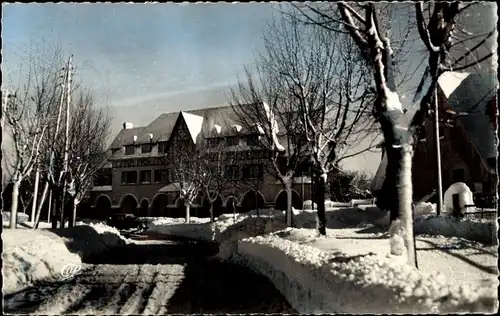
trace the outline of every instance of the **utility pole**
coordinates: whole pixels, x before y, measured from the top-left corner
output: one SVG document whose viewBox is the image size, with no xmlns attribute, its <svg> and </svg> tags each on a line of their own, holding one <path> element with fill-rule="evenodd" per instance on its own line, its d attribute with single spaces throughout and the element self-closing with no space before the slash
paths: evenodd
<svg viewBox="0 0 500 316">
<path fill-rule="evenodd" d="M 439 112 L 438 89 L 438 82 L 437 69 L 434 78 L 435 82 L 434 95 L 434 109 L 435 137 L 436 166 L 436 176 L 437 188 L 436 192 L 437 196 L 437 204 L 436 211 L 438 217 L 441 213 L 443 204 L 442 181 L 441 158 L 440 142 L 439 119 Z"/>
<path fill-rule="evenodd" d="M 36 165 L 35 178 L 34 191 L 33 196 L 32 211 L 30 215 L 30 221 L 34 223 L 35 223 L 35 215 L 37 208 L 37 198 L 38 194 L 39 178 L 40 174 L 39 165 L 39 159 L 37 155 Z"/>
<path fill-rule="evenodd" d="M 57 208 L 52 204 L 57 204 L 58 195 L 56 193 L 52 202 L 52 194 L 56 180 L 54 174 L 54 164 L 55 156 L 54 149 L 52 146 L 50 153 L 49 161 L 48 180 L 46 186 L 47 188 L 51 182 L 52 186 L 50 191 L 48 213 L 48 221 L 52 219 L 52 228 L 54 229 L 57 228 Z M 64 76 L 64 81 L 63 86 L 61 89 L 61 94 L 59 102 L 58 113 L 55 132 L 53 136 L 53 143 L 55 143 L 57 139 L 59 132 L 62 108 L 64 103 L 65 89 L 68 82 L 68 76 L 69 70 L 67 66 L 61 70 L 67 70 Z M 51 217 L 51 208 L 53 211 L 52 218 Z M 57 186 L 60 182 L 60 179 L 58 179 Z M 43 201 L 40 203 L 43 204 Z"/>
<path fill-rule="evenodd" d="M 68 60 L 68 66 L 67 64 L 68 74 L 67 78 L 66 115 L 65 137 L 64 144 L 65 142 L 64 159 L 64 164 L 62 174 L 63 183 L 62 188 L 62 197 L 60 215 L 61 224 L 61 228 L 64 228 L 64 214 L 65 204 L 66 190 L 68 170 L 69 150 L 69 135 L 70 113 L 71 94 L 72 72 L 72 54 Z"/>
</svg>

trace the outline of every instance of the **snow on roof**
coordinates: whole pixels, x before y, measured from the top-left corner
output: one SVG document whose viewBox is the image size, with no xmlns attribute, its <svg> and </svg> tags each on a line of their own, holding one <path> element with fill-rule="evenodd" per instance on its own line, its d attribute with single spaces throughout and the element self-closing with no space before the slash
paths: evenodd
<svg viewBox="0 0 500 316">
<path fill-rule="evenodd" d="M 452 93 L 459 87 L 463 80 L 467 78 L 470 74 L 471 73 L 461 72 L 453 72 L 449 71 L 451 72 L 446 72 L 441 75 L 438 79 L 438 83 L 447 98 L 449 98 Z"/>
<path fill-rule="evenodd" d="M 235 124 L 231 126 L 238 132 L 240 132 L 242 128 L 242 126 L 240 125 Z"/>
<path fill-rule="evenodd" d="M 255 123 L 255 125 L 257 129 L 257 130 L 260 134 L 264 134 L 265 132 L 261 124 L 257 123 Z"/>
<path fill-rule="evenodd" d="M 222 127 L 220 125 L 214 124 L 214 127 L 212 127 L 216 130 L 217 134 L 220 134 L 222 129 Z"/>
<path fill-rule="evenodd" d="M 204 117 L 185 112 L 181 112 L 183 116 L 194 143 L 196 144 L 196 142 L 197 138 L 201 131 L 203 126 L 203 118 Z"/>
</svg>

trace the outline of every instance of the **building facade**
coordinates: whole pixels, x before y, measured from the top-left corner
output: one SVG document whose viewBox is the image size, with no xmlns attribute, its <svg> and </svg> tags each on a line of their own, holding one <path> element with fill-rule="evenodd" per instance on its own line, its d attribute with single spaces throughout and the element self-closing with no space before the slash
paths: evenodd
<svg viewBox="0 0 500 316">
<path fill-rule="evenodd" d="M 440 77 L 438 89 L 440 150 L 443 194 L 453 183 L 460 182 L 466 183 L 474 194 L 476 205 L 489 207 L 493 204 L 497 186 L 497 163 L 496 114 L 496 96 L 495 77 L 488 74 L 474 74 L 449 72 Z M 430 198 L 431 202 L 437 186 L 436 149 L 435 125 L 432 119 L 428 119 L 424 125 L 415 147 L 412 170 L 413 193 L 414 201 Z M 387 162 L 384 155 L 372 185 L 372 190 L 376 195 L 382 187 Z"/>
<path fill-rule="evenodd" d="M 115 138 L 110 147 L 111 156 L 108 165 L 99 172 L 90 195 L 91 213 L 98 217 L 117 212 L 130 213 L 142 216 L 158 216 L 183 217 L 185 210 L 181 190 L 189 186 L 195 174 L 216 168 L 223 175 L 217 179 L 225 183 L 216 191 L 217 198 L 213 205 L 215 214 L 232 213 L 234 207 L 239 212 L 245 212 L 256 208 L 273 207 L 283 209 L 286 205 L 286 194 L 281 183 L 272 175 L 269 157 L 270 152 L 261 145 L 259 128 L 247 129 L 239 125 L 233 107 L 227 106 L 213 108 L 162 114 L 146 127 L 135 127 L 130 123 L 124 123 L 123 128 Z M 310 178 L 298 177 L 293 180 L 293 207 L 302 208 L 304 200 L 310 200 L 311 194 Z M 209 201 L 201 192 L 191 205 L 191 216 L 209 216 Z M 203 156 L 203 164 L 195 159 L 196 148 L 202 148 L 211 154 Z M 286 140 L 286 136 L 280 134 L 280 140 Z"/>
</svg>

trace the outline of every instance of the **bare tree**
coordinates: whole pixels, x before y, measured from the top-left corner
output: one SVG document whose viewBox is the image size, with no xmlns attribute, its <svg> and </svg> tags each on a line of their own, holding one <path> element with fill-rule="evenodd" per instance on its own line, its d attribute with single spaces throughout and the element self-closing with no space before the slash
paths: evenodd
<svg viewBox="0 0 500 316">
<path fill-rule="evenodd" d="M 335 31 L 332 36 L 337 36 L 337 31 L 350 34 L 364 58 L 371 66 L 375 83 L 376 97 L 372 111 L 380 125 L 384 138 L 384 147 L 388 162 L 384 187 L 388 191 L 391 198 L 389 207 L 391 214 L 391 253 L 402 254 L 406 248 L 409 264 L 416 264 L 413 235 L 412 192 L 411 171 L 414 140 L 432 108 L 431 103 L 437 105 L 435 95 L 437 80 L 442 73 L 449 70 L 461 70 L 473 64 L 459 66 L 464 58 L 456 58 L 452 61 L 450 55 L 459 15 L 471 5 L 463 5 L 458 2 L 431 2 L 425 5 L 421 2 L 414 4 L 415 14 L 411 24 L 416 25 L 420 38 L 427 50 L 428 62 L 427 78 L 424 77 L 417 93 L 418 97 L 422 91 L 423 96 L 416 99 L 420 106 L 412 118 L 407 119 L 396 88 L 397 67 L 394 63 L 394 54 L 393 45 L 388 35 L 390 31 L 390 23 L 381 23 L 385 13 L 385 20 L 389 20 L 383 8 L 371 3 L 351 5 L 340 1 L 336 6 L 337 11 L 330 6 L 327 11 L 307 5 L 315 13 L 311 15 L 302 11 L 309 21 L 316 25 Z M 485 39 L 466 53 L 468 55 L 485 43 Z M 492 53 L 475 60 L 480 61 L 491 56 Z"/>
<path fill-rule="evenodd" d="M 223 192 L 231 187 L 232 182 L 226 176 L 224 172 L 227 165 L 231 165 L 234 160 L 234 156 L 231 151 L 226 151 L 221 148 L 218 136 L 214 138 L 206 137 L 203 142 L 200 155 L 198 162 L 200 165 L 201 174 L 200 181 L 200 188 L 210 204 L 210 217 L 212 222 L 214 222 L 214 212 L 213 205 L 217 198 L 222 196 Z"/>
<path fill-rule="evenodd" d="M 108 135 L 111 124 L 111 120 L 105 108 L 97 106 L 89 91 L 84 92 L 82 91 L 76 101 L 75 107 L 72 116 L 73 119 L 70 126 L 69 141 L 70 146 L 69 183 L 67 190 L 71 197 L 73 206 L 70 223 L 70 227 L 75 225 L 77 207 L 87 191 L 91 187 L 94 174 L 106 163 L 108 156 L 106 153 L 106 139 Z"/>
<path fill-rule="evenodd" d="M 270 24 L 264 35 L 266 46 L 265 52 L 259 55 L 258 64 L 258 73 L 262 89 L 257 89 L 250 76 L 247 90 L 242 89 L 247 100 L 255 103 L 264 101 L 269 104 L 270 112 L 285 113 L 284 122 L 291 130 L 285 134 L 299 134 L 298 141 L 307 144 L 307 154 L 311 163 L 316 185 L 315 194 L 318 201 L 317 220 L 318 234 L 326 234 L 325 195 L 328 174 L 346 148 L 356 144 L 360 138 L 368 133 L 366 129 L 371 126 L 371 120 L 367 113 L 368 105 L 373 97 L 364 61 L 353 47 L 349 37 L 340 35 L 332 41 L 330 33 L 318 26 L 301 24 L 296 20 L 282 18 L 280 22 Z M 289 155 L 284 169 L 277 165 L 278 174 L 283 170 L 282 178 L 289 183 L 299 159 L 293 155 Z M 278 158 L 286 157 L 286 148 L 281 145 L 275 147 Z M 292 148 L 302 153 L 302 144 L 297 144 Z"/>
<path fill-rule="evenodd" d="M 57 69 L 41 69 L 33 62 L 29 67 L 24 86 L 16 91 L 15 97 L 8 99 L 3 108 L 7 125 L 7 129 L 10 133 L 14 149 L 13 161 L 14 165 L 12 177 L 13 184 L 10 227 L 15 229 L 17 217 L 19 190 L 20 186 L 24 179 L 30 175 L 38 159 L 40 153 L 40 149 L 50 120 L 47 110 L 53 103 L 57 101 L 58 91 L 58 73 Z"/>
<path fill-rule="evenodd" d="M 179 193 L 179 198 L 183 200 L 185 209 L 185 215 L 186 223 L 190 223 L 190 209 L 193 203 L 200 194 L 202 187 L 202 177 L 206 171 L 203 168 L 203 163 L 199 162 L 203 159 L 203 150 L 201 150 L 199 144 L 197 145 L 195 140 L 193 141 L 190 137 L 189 131 L 185 130 L 182 136 L 175 135 L 170 141 L 167 150 L 169 156 L 172 157 L 172 164 L 170 167 L 172 181 Z"/>
</svg>

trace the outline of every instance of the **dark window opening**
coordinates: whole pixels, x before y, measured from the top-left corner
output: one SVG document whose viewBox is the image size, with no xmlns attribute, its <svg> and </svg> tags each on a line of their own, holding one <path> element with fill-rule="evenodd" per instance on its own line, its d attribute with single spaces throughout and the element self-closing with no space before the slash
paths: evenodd
<svg viewBox="0 0 500 316">
<path fill-rule="evenodd" d="M 151 183 L 151 170 L 141 170 L 140 173 L 140 182 L 143 183 Z"/>
<path fill-rule="evenodd" d="M 443 125 L 441 124 L 440 123 L 439 130 L 439 134 L 440 138 L 445 137 L 445 129 Z"/>
<path fill-rule="evenodd" d="M 126 146 L 125 147 L 125 154 L 128 155 L 133 155 L 135 152 L 135 145 L 128 145 Z"/>
<path fill-rule="evenodd" d="M 426 141 L 427 139 L 427 133 L 425 128 L 422 128 L 419 133 L 419 141 Z"/>
<path fill-rule="evenodd" d="M 159 154 L 163 154 L 166 153 L 167 149 L 167 143 L 165 142 L 158 142 L 158 152 Z"/>
<path fill-rule="evenodd" d="M 230 137 L 226 137 L 226 145 L 229 146 L 234 146 L 238 145 L 238 143 L 239 141 L 237 136 L 228 136 Z"/>
<path fill-rule="evenodd" d="M 209 138 L 208 141 L 208 145 L 211 149 L 212 148 L 218 147 L 219 143 L 219 139 L 217 138 Z"/>
<path fill-rule="evenodd" d="M 144 153 L 150 153 L 152 150 L 152 144 L 142 144 L 141 147 L 141 152 Z"/>
<path fill-rule="evenodd" d="M 227 165 L 225 168 L 225 176 L 227 179 L 234 180 L 239 179 L 239 167 L 236 165 Z"/>
<path fill-rule="evenodd" d="M 454 183 L 459 182 L 465 182 L 465 170 L 463 169 L 455 169 L 451 172 L 453 172 L 453 181 Z"/>
<path fill-rule="evenodd" d="M 246 141 L 248 146 L 258 146 L 259 144 L 259 135 L 249 135 L 247 136 L 246 137 Z"/>
<path fill-rule="evenodd" d="M 169 180 L 168 171 L 167 169 L 157 169 L 159 170 L 154 170 L 154 182 L 156 183 L 160 183 L 167 184 Z"/>
<path fill-rule="evenodd" d="M 244 177 L 247 179 L 262 179 L 263 177 L 263 165 L 261 164 L 253 164 L 251 165 L 247 165 L 244 170 Z"/>
<path fill-rule="evenodd" d="M 135 171 L 122 171 L 121 176 L 121 183 L 124 184 L 136 184 L 137 182 L 137 172 Z"/>
</svg>

